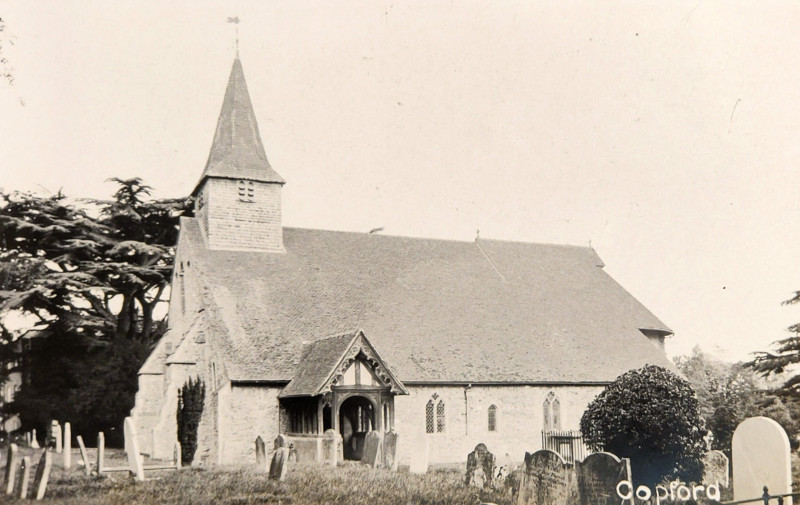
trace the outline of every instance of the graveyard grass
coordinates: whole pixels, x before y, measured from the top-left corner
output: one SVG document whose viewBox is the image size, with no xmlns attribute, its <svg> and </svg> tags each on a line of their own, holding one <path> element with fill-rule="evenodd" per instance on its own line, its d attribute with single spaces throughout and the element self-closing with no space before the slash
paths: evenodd
<svg viewBox="0 0 800 505">
<path fill-rule="evenodd" d="M 74 468 L 67 472 L 54 465 L 43 504 L 86 505 L 115 504 L 160 505 L 164 504 L 201 505 L 289 504 L 293 505 L 342 504 L 364 505 L 385 504 L 476 505 L 482 501 L 505 505 L 512 505 L 511 494 L 465 486 L 463 465 L 434 470 L 424 475 L 414 475 L 406 471 L 392 472 L 352 463 L 334 469 L 318 466 L 300 466 L 290 472 L 284 482 L 270 481 L 267 474 L 245 469 L 227 468 L 208 470 L 188 467 L 179 472 L 148 472 L 148 482 L 136 483 L 120 474 L 110 477 L 85 476 L 81 471 Z M 19 504 L 32 502 L 12 499 L 4 503 Z"/>
</svg>

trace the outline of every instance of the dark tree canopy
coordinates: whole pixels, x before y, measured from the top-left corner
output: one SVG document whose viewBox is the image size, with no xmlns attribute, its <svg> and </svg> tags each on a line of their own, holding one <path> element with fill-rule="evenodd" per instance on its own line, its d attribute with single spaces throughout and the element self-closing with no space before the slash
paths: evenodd
<svg viewBox="0 0 800 505">
<path fill-rule="evenodd" d="M 789 373 L 789 377 L 777 392 L 790 398 L 800 398 L 800 374 L 795 367 L 794 372 L 791 368 L 800 364 L 800 322 L 787 328 L 792 335 L 773 343 L 774 351 L 757 352 L 755 358 L 746 365 L 765 376 Z M 800 303 L 800 291 L 796 291 L 793 297 L 783 302 L 784 305 Z"/>
<path fill-rule="evenodd" d="M 121 421 L 133 405 L 137 370 L 165 329 L 163 316 L 156 317 L 154 311 L 165 299 L 171 274 L 178 217 L 190 210 L 189 199 L 147 200 L 151 189 L 138 178 L 111 180 L 119 187 L 111 201 L 71 201 L 61 193 L 47 197 L 24 193 L 0 193 L 0 316 L 0 357 L 17 366 L 0 374 L 22 372 L 22 387 L 13 401 L 2 408 L 5 414 L 19 414 L 24 429 L 36 428 L 42 434 L 50 419 L 69 421 L 87 439 L 100 430 L 108 432 L 109 444 L 121 440 Z M 31 321 L 20 335 L 20 329 L 9 327 L 10 314 L 23 314 Z"/>
<path fill-rule="evenodd" d="M 584 440 L 591 449 L 610 452 L 620 457 L 630 457 L 633 477 L 637 484 L 656 485 L 664 480 L 677 478 L 688 482 L 701 480 L 703 471 L 702 459 L 706 451 L 704 437 L 706 432 L 698 410 L 698 402 L 689 383 L 672 372 L 654 365 L 648 365 L 643 368 L 627 372 L 616 379 L 591 403 L 582 417 L 580 425 Z"/>
</svg>

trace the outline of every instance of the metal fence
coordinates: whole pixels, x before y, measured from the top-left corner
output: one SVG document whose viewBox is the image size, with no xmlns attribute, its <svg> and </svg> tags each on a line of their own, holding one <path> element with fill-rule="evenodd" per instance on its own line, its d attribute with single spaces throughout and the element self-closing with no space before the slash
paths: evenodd
<svg viewBox="0 0 800 505">
<path fill-rule="evenodd" d="M 542 448 L 554 451 L 562 456 L 567 463 L 572 464 L 577 460 L 583 460 L 590 452 L 584 443 L 582 435 L 579 431 L 548 431 L 542 430 Z"/>
</svg>

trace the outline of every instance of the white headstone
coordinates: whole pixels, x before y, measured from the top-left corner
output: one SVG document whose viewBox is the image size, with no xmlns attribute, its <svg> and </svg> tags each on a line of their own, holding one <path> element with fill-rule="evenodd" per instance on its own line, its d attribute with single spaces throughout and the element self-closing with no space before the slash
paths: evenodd
<svg viewBox="0 0 800 505">
<path fill-rule="evenodd" d="M 70 469 L 72 464 L 71 443 L 71 422 L 65 422 L 63 429 L 63 437 L 64 435 L 63 444 L 63 465 L 65 469 Z"/>
<path fill-rule="evenodd" d="M 128 453 L 127 455 L 131 472 L 134 476 L 135 480 L 140 481 L 144 481 L 145 479 L 143 465 L 143 460 L 140 454 L 138 440 L 135 425 L 131 417 L 126 417 L 124 421 L 124 430 L 125 446 Z"/>
<path fill-rule="evenodd" d="M 791 474 L 790 445 L 786 432 L 777 422 L 764 416 L 745 419 L 735 430 L 732 441 L 732 470 L 734 493 L 734 500 L 758 498 L 763 495 L 763 487 L 767 486 L 771 495 L 791 493 Z M 785 498 L 784 505 L 792 505 L 791 498 Z"/>
</svg>

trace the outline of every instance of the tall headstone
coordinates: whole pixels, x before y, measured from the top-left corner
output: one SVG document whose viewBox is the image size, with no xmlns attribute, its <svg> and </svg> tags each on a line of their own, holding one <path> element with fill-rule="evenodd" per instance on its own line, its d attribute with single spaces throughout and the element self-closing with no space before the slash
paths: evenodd
<svg viewBox="0 0 800 505">
<path fill-rule="evenodd" d="M 744 420 L 734 431 L 732 442 L 732 459 L 734 500 L 743 500 L 760 497 L 763 493 L 763 487 L 767 486 L 771 495 L 791 493 L 791 472 L 790 445 L 787 434 L 779 424 L 773 420 L 765 417 L 755 417 Z M 791 496 L 784 499 L 784 505 L 792 505 Z"/>
<path fill-rule="evenodd" d="M 176 469 L 179 470 L 182 468 L 182 448 L 180 442 L 176 441 L 174 446 L 173 453 L 173 460 L 175 464 Z"/>
<path fill-rule="evenodd" d="M 398 466 L 397 455 L 397 447 L 398 435 L 392 431 L 391 431 L 384 434 L 383 445 L 383 461 L 384 467 L 392 471 L 396 471 Z"/>
<path fill-rule="evenodd" d="M 99 476 L 104 470 L 104 460 L 105 448 L 104 433 L 99 431 L 97 438 L 97 470 Z"/>
<path fill-rule="evenodd" d="M 271 461 L 269 472 L 269 479 L 281 481 L 285 479 L 288 470 L 289 448 L 287 447 L 279 447 L 275 452 Z"/>
<path fill-rule="evenodd" d="M 427 473 L 429 461 L 429 438 L 423 434 L 422 437 L 417 438 L 416 443 L 410 444 L 412 449 L 411 452 L 410 465 L 409 472 L 416 474 L 422 474 Z"/>
<path fill-rule="evenodd" d="M 53 442 L 56 453 L 62 453 L 62 436 L 61 425 L 56 420 L 52 420 L 50 428 L 51 432 L 50 436 Z"/>
<path fill-rule="evenodd" d="M 16 444 L 10 443 L 8 448 L 6 461 L 6 465 L 4 477 L 4 491 L 6 495 L 12 495 L 16 481 L 17 463 L 17 458 L 18 448 Z"/>
<path fill-rule="evenodd" d="M 582 461 L 576 461 L 575 466 L 581 505 L 617 505 L 619 501 L 616 488 L 620 481 L 631 479 L 630 461 L 626 458 L 621 459 L 610 453 L 600 452 L 591 454 Z"/>
<path fill-rule="evenodd" d="M 485 444 L 479 443 L 472 452 L 468 455 L 467 459 L 466 476 L 465 481 L 466 485 L 470 485 L 482 488 L 492 486 L 493 482 L 495 463 L 495 456 L 490 452 Z"/>
<path fill-rule="evenodd" d="M 91 465 L 89 461 L 85 445 L 82 436 L 78 435 L 77 440 L 82 460 L 84 467 L 84 471 L 86 475 L 91 475 Z"/>
<path fill-rule="evenodd" d="M 256 465 L 259 470 L 266 470 L 266 447 L 264 442 L 262 438 L 258 436 L 255 441 L 255 447 Z"/>
<path fill-rule="evenodd" d="M 365 437 L 364 448 L 362 455 L 361 462 L 375 469 L 381 461 L 381 450 L 382 440 L 379 432 L 372 430 L 367 433 Z"/>
<path fill-rule="evenodd" d="M 322 446 L 322 454 L 323 464 L 334 467 L 337 466 L 338 460 L 338 446 L 341 442 L 341 435 L 332 429 L 328 429 L 323 433 Z"/>
<path fill-rule="evenodd" d="M 533 453 L 526 453 L 524 468 L 517 501 L 518 505 L 567 505 L 568 491 L 568 470 L 565 462 L 559 454 L 549 450 L 540 450 Z"/>
<path fill-rule="evenodd" d="M 126 417 L 124 421 L 124 429 L 125 447 L 127 448 L 128 454 L 127 455 L 131 471 L 136 481 L 144 481 L 145 478 L 142 459 L 140 455 L 139 447 L 135 424 L 131 417 Z"/>
<path fill-rule="evenodd" d="M 70 469 L 72 464 L 71 427 L 71 422 L 65 422 L 63 429 L 63 465 L 65 469 Z"/>
<path fill-rule="evenodd" d="M 729 459 L 722 451 L 716 450 L 709 450 L 704 458 L 704 468 L 705 466 L 703 481 L 706 485 L 713 484 L 718 484 L 723 487 L 729 487 Z"/>
<path fill-rule="evenodd" d="M 30 456 L 26 456 L 22 458 L 22 463 L 21 467 L 22 471 L 22 475 L 20 488 L 18 492 L 18 498 L 23 499 L 27 497 L 28 488 L 30 479 L 31 461 Z"/>
<path fill-rule="evenodd" d="M 49 478 L 49 476 L 52 464 L 52 456 L 51 452 L 45 449 L 38 463 L 34 481 L 34 488 L 36 493 L 35 500 L 40 500 L 44 498 Z"/>
</svg>

